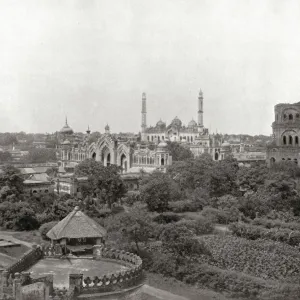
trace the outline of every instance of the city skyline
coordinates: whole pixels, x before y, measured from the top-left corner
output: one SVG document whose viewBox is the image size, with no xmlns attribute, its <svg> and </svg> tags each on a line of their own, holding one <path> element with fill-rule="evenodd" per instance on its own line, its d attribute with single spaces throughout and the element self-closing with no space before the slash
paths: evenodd
<svg viewBox="0 0 300 300">
<path fill-rule="evenodd" d="M 197 117 L 197 98 L 200 87 L 204 94 L 204 126 L 212 132 L 216 131 L 231 134 L 269 135 L 273 132 L 270 125 L 274 120 L 274 106 L 278 103 L 294 103 L 300 100 L 300 42 L 297 38 L 300 34 L 300 10 L 298 1 L 221 1 L 154 1 L 117 1 L 113 3 L 106 1 L 45 1 L 29 0 L 25 2 L 18 0 L 0 2 L 0 78 L 1 132 L 53 132 L 62 128 L 66 114 L 73 131 L 85 131 L 89 124 L 92 131 L 103 131 L 106 124 L 110 125 L 112 132 L 139 132 L 141 121 L 141 100 L 143 92 L 147 93 L 148 125 L 154 125 L 161 119 L 169 124 L 176 115 L 186 124 Z"/>
</svg>

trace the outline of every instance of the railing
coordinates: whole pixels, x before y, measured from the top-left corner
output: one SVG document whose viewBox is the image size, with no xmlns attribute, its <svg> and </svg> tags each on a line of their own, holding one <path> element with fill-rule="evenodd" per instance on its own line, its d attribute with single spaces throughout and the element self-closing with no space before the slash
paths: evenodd
<svg viewBox="0 0 300 300">
<path fill-rule="evenodd" d="M 31 249 L 27 252 L 20 258 L 19 258 L 17 262 L 14 263 L 5 270 L 10 274 L 19 273 L 20 273 L 28 269 L 32 266 L 39 260 L 42 258 L 43 254 L 43 253 L 40 247 L 35 245 L 34 245 L 33 249 Z"/>
<path fill-rule="evenodd" d="M 142 269 L 142 262 L 141 258 L 134 254 L 119 250 L 111 249 L 104 248 L 102 252 L 102 259 L 114 260 L 125 263 L 129 266 L 129 270 L 124 271 L 120 271 L 113 273 L 101 276 L 89 276 L 85 277 L 81 276 L 80 285 L 80 290 L 84 293 L 96 293 L 94 292 L 103 293 L 110 292 L 124 289 L 139 285 L 143 283 L 145 279 L 145 276 Z"/>
</svg>

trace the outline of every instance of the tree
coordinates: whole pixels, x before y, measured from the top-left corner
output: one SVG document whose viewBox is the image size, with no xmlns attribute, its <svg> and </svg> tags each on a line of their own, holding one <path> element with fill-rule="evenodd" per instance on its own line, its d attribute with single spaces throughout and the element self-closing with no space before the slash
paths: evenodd
<svg viewBox="0 0 300 300">
<path fill-rule="evenodd" d="M 37 229 L 39 225 L 34 212 L 28 203 L 24 202 L 17 202 L 13 203 L 6 201 L 0 204 L 0 226 L 1 226 L 7 229 L 22 230 L 30 230 Z"/>
<path fill-rule="evenodd" d="M 152 233 L 151 219 L 148 214 L 144 212 L 137 209 L 133 209 L 128 212 L 124 212 L 110 217 L 105 221 L 105 226 L 109 232 L 119 232 L 122 238 L 125 243 L 129 244 L 133 242 L 135 244 L 137 252 L 140 252 L 140 243 L 146 243 L 149 239 Z"/>
<path fill-rule="evenodd" d="M 56 153 L 55 149 L 50 149 L 44 148 L 46 149 L 40 148 L 32 148 L 34 149 L 30 149 L 28 155 L 27 155 L 22 159 L 26 162 L 35 163 L 43 163 L 51 161 L 55 161 L 57 160 Z"/>
<path fill-rule="evenodd" d="M 0 174 L 0 186 L 2 194 L 1 196 L 2 198 L 4 194 L 8 193 L 9 195 L 14 194 L 18 195 L 22 193 L 24 188 L 23 181 L 20 170 L 11 165 L 5 165 L 2 169 L 3 172 L 4 173 Z M 11 190 L 10 191 L 9 193 L 7 188 L 3 190 L 2 189 L 3 187 L 7 187 Z"/>
<path fill-rule="evenodd" d="M 116 202 L 124 196 L 126 192 L 126 188 L 120 176 L 120 167 L 113 165 L 108 166 L 104 168 L 103 164 L 92 159 L 87 159 L 75 167 L 75 176 L 88 176 L 88 184 L 90 192 L 89 194 L 92 196 L 96 195 L 98 199 L 109 206 L 111 209 L 112 204 Z M 85 189 L 85 193 L 88 191 Z"/>
<path fill-rule="evenodd" d="M 170 153 L 172 157 L 172 161 L 183 161 L 188 159 L 192 159 L 194 157 L 192 152 L 191 152 L 189 148 L 187 148 L 176 142 L 167 142 L 168 146 L 167 148 Z"/>
<path fill-rule="evenodd" d="M 230 157 L 215 163 L 210 174 L 209 187 L 210 195 L 213 196 L 220 197 L 227 194 L 233 194 L 237 192 L 237 187 L 236 183 L 237 177 L 237 172 L 239 169 L 237 161 L 232 157 Z"/>
<path fill-rule="evenodd" d="M 0 162 L 8 162 L 12 160 L 12 157 L 10 153 L 6 151 L 2 152 L 1 150 L 0 153 Z"/>
<path fill-rule="evenodd" d="M 145 201 L 150 211 L 165 212 L 168 208 L 168 204 L 171 199 L 171 188 L 172 184 L 171 180 L 168 175 L 160 172 L 153 172 L 149 177 L 142 180 L 140 187 L 140 191 L 142 200 Z"/>
<path fill-rule="evenodd" d="M 210 155 L 204 154 L 194 159 L 188 159 L 184 161 L 180 161 L 176 162 L 169 167 L 168 168 L 168 173 L 173 180 L 177 182 L 182 190 L 193 190 L 197 188 L 208 188 L 209 184 L 210 175 L 213 167 L 216 163 L 212 159 Z"/>
<path fill-rule="evenodd" d="M 58 172 L 58 168 L 56 167 L 51 167 L 46 170 L 46 174 L 50 177 L 53 178 L 57 177 Z"/>
<path fill-rule="evenodd" d="M 193 231 L 189 229 L 185 226 L 180 224 L 167 224 L 165 229 L 162 233 L 160 238 L 162 242 L 162 247 L 180 257 L 186 259 L 194 257 L 201 254 L 209 254 L 209 252 L 202 243 L 197 240 L 195 235 Z"/>
</svg>

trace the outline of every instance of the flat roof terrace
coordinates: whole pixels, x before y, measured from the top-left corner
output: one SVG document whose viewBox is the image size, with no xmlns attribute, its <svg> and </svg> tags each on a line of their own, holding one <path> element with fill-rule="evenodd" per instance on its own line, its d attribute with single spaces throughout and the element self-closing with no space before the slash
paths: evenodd
<svg viewBox="0 0 300 300">
<path fill-rule="evenodd" d="M 53 275 L 54 279 L 53 285 L 57 288 L 69 288 L 69 274 L 83 274 L 85 278 L 85 276 L 98 276 L 98 277 L 119 271 L 125 271 L 130 269 L 130 268 L 117 262 L 113 262 L 104 260 L 94 260 L 90 258 L 69 258 L 64 259 L 50 258 L 46 258 L 41 260 L 36 264 L 28 270 L 31 274 L 31 278 L 36 278 L 49 275 Z"/>
</svg>

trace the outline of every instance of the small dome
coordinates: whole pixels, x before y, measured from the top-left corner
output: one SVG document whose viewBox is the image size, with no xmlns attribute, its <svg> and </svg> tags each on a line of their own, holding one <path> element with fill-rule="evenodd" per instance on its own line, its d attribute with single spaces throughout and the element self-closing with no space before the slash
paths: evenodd
<svg viewBox="0 0 300 300">
<path fill-rule="evenodd" d="M 171 123 L 172 125 L 181 126 L 182 124 L 181 120 L 176 116 L 172 121 Z"/>
<path fill-rule="evenodd" d="M 108 124 L 105 126 L 105 130 L 110 130 L 110 128 Z"/>
<path fill-rule="evenodd" d="M 160 119 L 156 124 L 156 126 L 160 126 L 158 127 L 163 126 L 166 124 Z"/>
<path fill-rule="evenodd" d="M 193 119 L 188 123 L 188 127 L 193 127 L 197 126 L 196 120 L 195 122 Z"/>
</svg>

